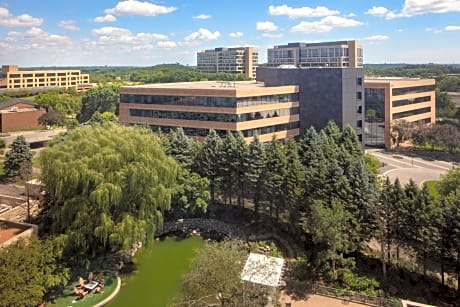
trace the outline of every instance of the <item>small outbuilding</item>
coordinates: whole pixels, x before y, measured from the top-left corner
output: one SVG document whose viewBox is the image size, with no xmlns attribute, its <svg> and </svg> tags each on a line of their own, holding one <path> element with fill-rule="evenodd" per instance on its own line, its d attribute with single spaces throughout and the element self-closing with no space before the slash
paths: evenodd
<svg viewBox="0 0 460 307">
<path fill-rule="evenodd" d="M 40 127 L 42 126 L 38 120 L 41 116 L 47 112 L 47 109 L 38 105 L 34 102 L 16 98 L 14 98 L 0 103 L 0 132 L 8 132 Z"/>
</svg>

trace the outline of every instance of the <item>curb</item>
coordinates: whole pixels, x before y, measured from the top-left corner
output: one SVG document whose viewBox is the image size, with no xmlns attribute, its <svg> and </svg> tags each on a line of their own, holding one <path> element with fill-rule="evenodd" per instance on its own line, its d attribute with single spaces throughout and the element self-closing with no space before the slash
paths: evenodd
<svg viewBox="0 0 460 307">
<path fill-rule="evenodd" d="M 121 287 L 121 279 L 117 274 L 117 286 L 113 293 L 108 297 L 101 302 L 98 303 L 93 306 L 95 307 L 99 307 L 103 306 L 112 300 L 118 293 Z"/>
</svg>

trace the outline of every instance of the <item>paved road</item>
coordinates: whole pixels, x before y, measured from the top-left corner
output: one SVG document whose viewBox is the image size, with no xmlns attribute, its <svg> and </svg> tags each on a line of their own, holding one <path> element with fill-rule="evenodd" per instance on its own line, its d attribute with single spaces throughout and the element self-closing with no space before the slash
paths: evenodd
<svg viewBox="0 0 460 307">
<path fill-rule="evenodd" d="M 402 184 L 406 184 L 412 178 L 416 183 L 421 184 L 425 181 L 430 180 L 439 180 L 441 176 L 454 167 L 454 164 L 449 162 L 408 156 L 403 154 L 386 151 L 382 149 L 370 149 L 366 151 L 377 157 L 385 165 L 380 170 L 382 174 L 388 176 L 393 181 L 398 177 Z"/>
<path fill-rule="evenodd" d="M 49 140 L 53 137 L 61 132 L 63 132 L 67 130 L 63 128 L 56 128 L 58 129 L 42 130 L 31 131 L 11 132 L 10 131 L 9 136 L 5 137 L 3 137 L 8 145 L 12 143 L 18 136 L 23 135 L 26 139 L 27 142 L 36 142 Z"/>
</svg>

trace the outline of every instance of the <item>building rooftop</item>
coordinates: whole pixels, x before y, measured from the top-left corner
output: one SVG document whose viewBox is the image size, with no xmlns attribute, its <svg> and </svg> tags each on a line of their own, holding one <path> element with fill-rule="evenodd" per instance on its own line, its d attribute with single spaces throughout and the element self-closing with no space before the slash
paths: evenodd
<svg viewBox="0 0 460 307">
<path fill-rule="evenodd" d="M 370 76 L 372 77 L 365 76 L 364 81 L 365 82 L 370 82 L 387 83 L 389 84 L 395 82 L 425 82 L 429 81 L 431 82 L 435 82 L 435 80 L 433 79 L 426 78 L 424 79 L 420 78 L 400 77 L 386 77 Z"/>
<path fill-rule="evenodd" d="M 254 81 L 202 81 L 198 82 L 163 83 L 129 86 L 122 87 L 120 91 L 123 93 L 139 93 L 143 92 L 154 93 L 161 95 L 170 95 L 174 94 L 181 95 L 195 95 L 233 97 L 255 96 L 256 95 L 287 93 L 298 93 L 298 85 L 274 86 L 267 86 L 263 83 Z"/>
</svg>

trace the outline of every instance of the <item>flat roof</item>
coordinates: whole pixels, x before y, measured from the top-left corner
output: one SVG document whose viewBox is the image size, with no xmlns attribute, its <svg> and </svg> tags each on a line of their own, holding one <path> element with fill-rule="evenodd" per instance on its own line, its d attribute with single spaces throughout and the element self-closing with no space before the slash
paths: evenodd
<svg viewBox="0 0 460 307">
<path fill-rule="evenodd" d="M 435 79 L 424 78 L 426 79 L 419 78 L 399 77 L 366 77 L 365 75 L 364 82 L 367 83 L 375 83 L 388 84 L 401 82 L 412 83 L 435 83 Z"/>
<path fill-rule="evenodd" d="M 267 95 L 289 93 L 297 93 L 299 90 L 297 85 L 271 86 L 267 86 L 263 83 L 254 81 L 200 81 L 198 82 L 161 83 L 155 84 L 150 84 L 130 86 L 124 86 L 120 89 L 120 93 L 144 94 L 173 95 L 183 96 L 190 95 L 214 96 L 231 97 L 247 97 L 261 95 Z"/>
<path fill-rule="evenodd" d="M 266 256 L 261 254 L 251 253 L 250 254 L 241 273 L 241 280 L 272 287 L 277 287 L 279 283 L 282 274 L 282 270 L 284 265 L 284 259 L 282 258 Z"/>
</svg>

